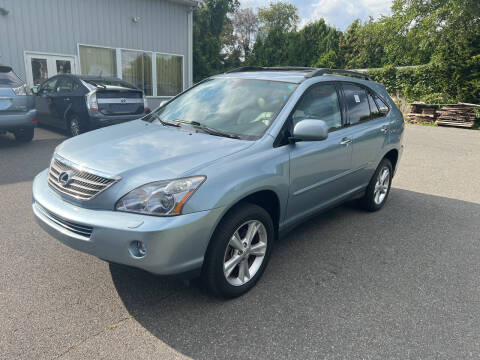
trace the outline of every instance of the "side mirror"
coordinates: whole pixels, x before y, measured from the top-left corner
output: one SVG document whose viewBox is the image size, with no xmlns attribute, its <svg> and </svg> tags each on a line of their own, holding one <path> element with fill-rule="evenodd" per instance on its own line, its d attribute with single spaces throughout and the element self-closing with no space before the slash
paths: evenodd
<svg viewBox="0 0 480 360">
<path fill-rule="evenodd" d="M 38 93 L 38 86 L 35 86 L 31 88 L 31 90 L 32 94 L 37 95 Z"/>
<path fill-rule="evenodd" d="M 325 140 L 328 136 L 328 126 L 325 121 L 322 120 L 310 119 L 300 121 L 296 124 L 293 131 L 293 136 L 289 139 L 294 142 L 301 141 L 318 141 Z"/>
</svg>

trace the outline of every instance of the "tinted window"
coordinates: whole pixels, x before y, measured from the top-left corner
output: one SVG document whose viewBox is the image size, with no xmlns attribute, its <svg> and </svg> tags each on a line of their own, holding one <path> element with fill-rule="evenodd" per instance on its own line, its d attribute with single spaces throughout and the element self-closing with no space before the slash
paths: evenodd
<svg viewBox="0 0 480 360">
<path fill-rule="evenodd" d="M 388 113 L 389 109 L 389 108 L 384 101 L 377 96 L 375 98 L 376 103 L 377 103 L 381 113 L 385 114 Z"/>
<path fill-rule="evenodd" d="M 370 110 L 367 98 L 366 92 L 363 88 L 353 85 L 348 84 L 343 86 L 346 104 L 347 106 L 350 124 L 355 124 L 361 121 L 368 120 L 370 117 Z"/>
<path fill-rule="evenodd" d="M 50 93 L 52 92 L 56 92 L 56 86 L 58 79 L 59 78 L 55 78 L 48 80 L 42 84 L 40 92 Z"/>
<path fill-rule="evenodd" d="M 370 108 L 372 118 L 376 118 L 380 116 L 382 116 L 381 115 L 377 106 L 371 94 L 369 92 L 368 97 Z"/>
<path fill-rule="evenodd" d="M 71 92 L 77 89 L 79 87 L 78 86 L 74 80 L 70 78 L 66 77 L 62 77 L 58 82 L 57 89 L 58 92 Z"/>
<path fill-rule="evenodd" d="M 338 98 L 335 85 L 319 85 L 308 89 L 298 104 L 293 115 L 293 123 L 294 127 L 299 121 L 306 119 L 313 119 L 322 120 L 326 122 L 330 130 L 342 127 L 341 114 Z"/>
<path fill-rule="evenodd" d="M 123 87 L 131 89 L 137 89 L 136 87 L 129 83 L 125 81 L 113 79 L 85 79 L 82 81 L 84 81 L 95 86 L 99 85 L 102 86 L 106 85 L 109 86 L 116 86 Z"/>
</svg>

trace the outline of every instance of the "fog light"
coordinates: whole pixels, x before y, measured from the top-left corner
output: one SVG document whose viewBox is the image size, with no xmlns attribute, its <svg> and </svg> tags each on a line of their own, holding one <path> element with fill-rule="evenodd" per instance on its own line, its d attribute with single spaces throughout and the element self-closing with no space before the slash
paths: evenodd
<svg viewBox="0 0 480 360">
<path fill-rule="evenodd" d="M 143 242 L 141 241 L 133 241 L 130 243 L 129 250 L 130 254 L 135 258 L 143 258 L 146 254 L 146 248 Z"/>
</svg>

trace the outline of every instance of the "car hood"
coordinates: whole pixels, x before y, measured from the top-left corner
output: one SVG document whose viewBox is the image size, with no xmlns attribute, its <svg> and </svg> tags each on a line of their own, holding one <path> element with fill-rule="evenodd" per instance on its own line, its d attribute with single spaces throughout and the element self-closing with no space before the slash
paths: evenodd
<svg viewBox="0 0 480 360">
<path fill-rule="evenodd" d="M 145 182 L 178 177 L 186 174 L 190 171 L 198 169 L 220 158 L 242 150 L 252 145 L 252 141 L 233 139 L 197 132 L 191 128 L 176 128 L 147 122 L 139 120 L 100 129 L 66 140 L 57 149 L 57 154 L 78 165 L 113 175 L 125 176 L 131 174 L 141 178 Z"/>
</svg>

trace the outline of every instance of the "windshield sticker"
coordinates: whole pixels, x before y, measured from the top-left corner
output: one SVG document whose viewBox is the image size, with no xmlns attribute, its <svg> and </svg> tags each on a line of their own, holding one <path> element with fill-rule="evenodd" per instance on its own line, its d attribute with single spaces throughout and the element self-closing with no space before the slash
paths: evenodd
<svg viewBox="0 0 480 360">
<path fill-rule="evenodd" d="M 360 99 L 358 95 L 356 94 L 354 94 L 355 101 L 356 103 L 360 103 Z"/>
</svg>

